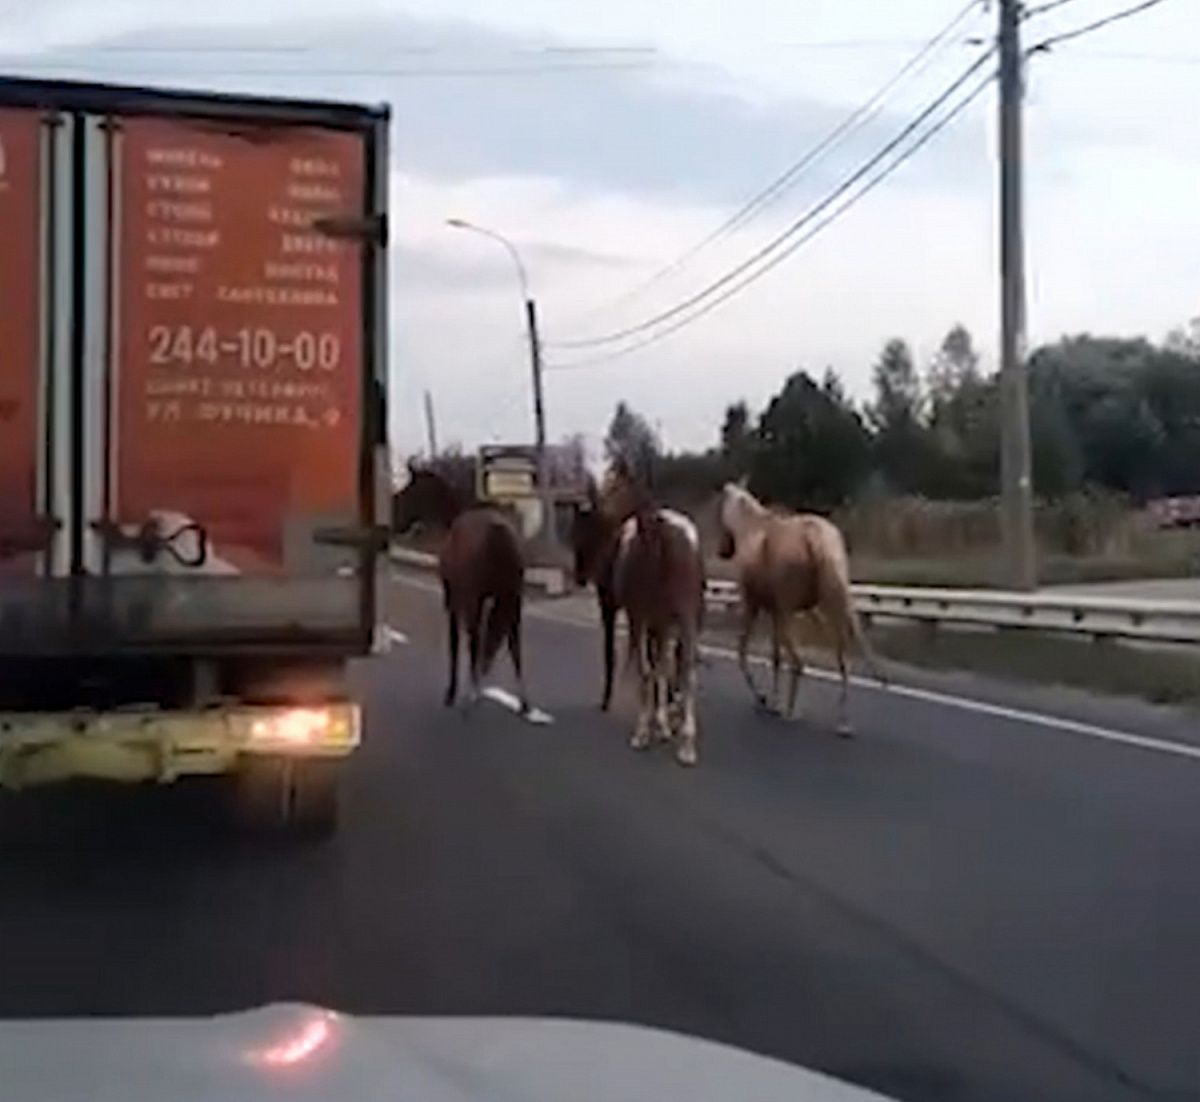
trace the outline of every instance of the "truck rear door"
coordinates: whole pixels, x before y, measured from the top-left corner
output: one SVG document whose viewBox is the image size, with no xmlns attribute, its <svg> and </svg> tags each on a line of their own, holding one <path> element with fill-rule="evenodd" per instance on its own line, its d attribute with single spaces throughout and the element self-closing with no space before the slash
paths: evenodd
<svg viewBox="0 0 1200 1102">
<path fill-rule="evenodd" d="M 265 647 L 326 644 L 353 651 L 367 646 L 373 624 L 374 557 L 367 538 L 375 517 L 376 461 L 383 442 L 384 268 L 372 228 L 382 224 L 386 199 L 385 118 L 349 126 L 310 121 L 302 109 L 265 118 L 219 106 L 207 117 L 203 100 L 156 110 L 155 94 L 92 96 L 94 105 L 68 92 L 59 112 L 0 107 L 0 232 L 5 242 L 0 291 L 0 581 L 10 608 L 26 583 L 42 608 L 57 606 L 65 645 L 77 649 Z"/>
</svg>

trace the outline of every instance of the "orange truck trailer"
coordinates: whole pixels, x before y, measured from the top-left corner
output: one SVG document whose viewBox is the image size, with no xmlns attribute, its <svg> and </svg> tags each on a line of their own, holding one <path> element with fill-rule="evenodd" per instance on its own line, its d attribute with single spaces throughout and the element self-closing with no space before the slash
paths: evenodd
<svg viewBox="0 0 1200 1102">
<path fill-rule="evenodd" d="M 9 790 L 88 779 L 130 784 L 209 776 L 248 823 L 323 835 L 336 827 L 340 767 L 361 741 L 362 716 L 347 686 L 347 665 L 376 648 L 376 560 L 386 546 L 387 108 L 0 78 L 0 701 L 0 783 Z"/>
</svg>

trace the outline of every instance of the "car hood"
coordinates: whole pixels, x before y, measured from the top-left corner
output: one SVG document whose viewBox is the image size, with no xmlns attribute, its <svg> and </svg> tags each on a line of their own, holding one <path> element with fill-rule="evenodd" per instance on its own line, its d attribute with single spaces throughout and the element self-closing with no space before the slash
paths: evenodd
<svg viewBox="0 0 1200 1102">
<path fill-rule="evenodd" d="M 0 1098 L 34 1102 L 215 1102 L 298 1099 L 326 1102 L 626 1102 L 732 1102 L 736 1100 L 818 1102 L 884 1102 L 883 1097 L 806 1070 L 726 1046 L 645 1027 L 557 1019 L 350 1017 L 308 1006 L 277 1004 L 246 1012 L 201 1019 L 86 1019 L 0 1022 Z"/>
</svg>

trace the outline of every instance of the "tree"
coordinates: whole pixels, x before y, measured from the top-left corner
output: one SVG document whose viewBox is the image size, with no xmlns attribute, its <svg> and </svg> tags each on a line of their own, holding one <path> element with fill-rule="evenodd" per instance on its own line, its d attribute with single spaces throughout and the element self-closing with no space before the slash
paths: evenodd
<svg viewBox="0 0 1200 1102">
<path fill-rule="evenodd" d="M 609 462 L 623 461 L 635 475 L 652 485 L 657 457 L 661 451 L 657 436 L 646 420 L 623 401 L 617 405 L 605 439 L 605 452 Z"/>
<path fill-rule="evenodd" d="M 901 430 L 920 424 L 922 415 L 922 399 L 920 381 L 907 343 L 899 339 L 893 339 L 886 344 L 873 370 L 875 397 L 868 411 L 871 422 L 878 434 Z"/>
<path fill-rule="evenodd" d="M 726 409 L 721 430 L 720 452 L 726 463 L 728 475 L 733 478 L 739 478 L 748 473 L 751 465 L 754 439 L 750 411 L 745 400 L 729 405 Z"/>
<path fill-rule="evenodd" d="M 1184 325 L 1173 330 L 1168 334 L 1165 344 L 1166 350 L 1185 357 L 1194 361 L 1200 360 L 1200 316 L 1191 319 Z"/>
<path fill-rule="evenodd" d="M 789 377 L 780 393 L 770 403 L 759 421 L 751 473 L 751 491 L 765 499 L 796 509 L 829 512 L 847 501 L 867 475 L 870 465 L 870 442 L 865 428 L 855 410 L 840 395 L 840 387 L 820 386 L 802 370 Z"/>
<path fill-rule="evenodd" d="M 979 370 L 979 358 L 970 333 L 963 325 L 957 324 L 948 332 L 930 366 L 928 373 L 928 388 L 932 416 L 936 418 L 939 409 L 951 403 L 956 395 L 966 387 L 977 385 L 980 381 Z"/>
<path fill-rule="evenodd" d="M 873 372 L 875 397 L 867 412 L 874 432 L 875 464 L 895 489 L 909 494 L 923 491 L 934 458 L 932 442 L 923 419 L 923 399 L 920 382 L 908 345 L 903 340 L 893 339 L 886 344 Z"/>
</svg>

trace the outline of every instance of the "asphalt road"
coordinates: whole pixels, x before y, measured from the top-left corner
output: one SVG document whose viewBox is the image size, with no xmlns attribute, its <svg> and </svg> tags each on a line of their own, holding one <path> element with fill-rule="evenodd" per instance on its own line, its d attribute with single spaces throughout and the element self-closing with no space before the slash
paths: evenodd
<svg viewBox="0 0 1200 1102">
<path fill-rule="evenodd" d="M 625 745 L 630 715 L 600 716 L 598 639 L 588 630 L 531 616 L 526 633 L 534 697 L 556 722 L 536 727 L 488 701 L 469 722 L 439 706 L 445 668 L 435 598 L 407 587 L 393 599 L 393 622 L 411 641 L 358 671 L 369 718 L 365 742 L 348 779 L 343 830 L 331 844 L 310 850 L 250 846 L 212 834 L 187 791 L 120 799 L 43 797 L 0 800 L 0 1015 L 195 1015 L 283 1000 L 311 1001 L 352 1013 L 563 1015 L 639 1022 L 706 1036 L 790 1060 L 911 1100 L 1200 1098 L 1200 759 L 942 702 L 936 697 L 859 689 L 851 703 L 860 738 L 848 743 L 831 736 L 832 688 L 814 681 L 806 690 L 811 719 L 788 724 L 755 716 L 729 663 L 717 659 L 703 673 L 701 765 L 687 772 L 662 753 L 638 756 Z"/>
</svg>

